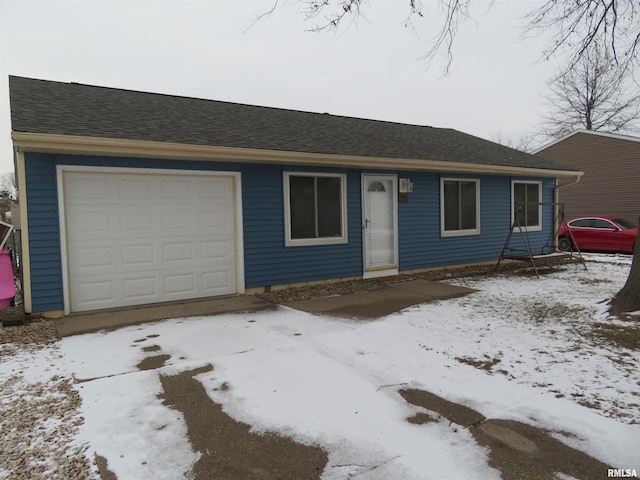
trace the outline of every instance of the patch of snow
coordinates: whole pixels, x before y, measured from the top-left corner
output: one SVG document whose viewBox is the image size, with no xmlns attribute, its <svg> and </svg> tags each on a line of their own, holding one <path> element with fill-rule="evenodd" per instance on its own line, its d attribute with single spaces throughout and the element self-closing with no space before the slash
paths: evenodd
<svg viewBox="0 0 640 480">
<path fill-rule="evenodd" d="M 356 474 L 361 478 L 499 478 L 499 472 L 488 465 L 488 452 L 476 443 L 468 430 L 446 422 L 412 425 L 405 420 L 422 410 L 409 404 L 397 393 L 400 388 L 420 388 L 468 406 L 490 418 L 513 419 L 554 431 L 556 438 L 611 465 L 640 469 L 640 420 L 638 376 L 640 353 L 601 340 L 588 334 L 606 313 L 605 301 L 618 291 L 627 277 L 631 256 L 588 255 L 588 272 L 578 263 L 538 278 L 509 275 L 490 278 L 451 279 L 447 282 L 481 290 L 466 297 L 418 305 L 370 323 L 317 316 L 282 307 L 275 311 L 171 320 L 63 339 L 59 344 L 66 366 L 79 379 L 98 379 L 78 384 L 86 422 L 81 433 L 121 479 L 180 478 L 199 458 L 191 448 L 182 414 L 161 404 L 159 374 L 171 375 L 209 364 L 214 370 L 196 376 L 210 397 L 235 419 L 250 424 L 254 430 L 278 432 L 303 442 L 317 444 L 330 453 L 323 479 L 339 479 Z M 171 355 L 164 368 L 138 373 L 136 366 L 143 357 L 155 354 Z M 143 346 L 159 346 L 156 353 L 144 353 Z"/>
<path fill-rule="evenodd" d="M 120 479 L 161 479 L 171 480 L 182 478 L 199 458 L 199 454 L 192 451 L 187 438 L 187 428 L 182 414 L 163 405 L 159 395 L 163 392 L 158 375 L 155 371 L 143 371 L 134 373 L 114 376 L 77 384 L 83 400 L 82 410 L 86 421 L 81 429 L 81 436 L 89 441 L 93 450 L 108 461 L 108 468 Z"/>
</svg>

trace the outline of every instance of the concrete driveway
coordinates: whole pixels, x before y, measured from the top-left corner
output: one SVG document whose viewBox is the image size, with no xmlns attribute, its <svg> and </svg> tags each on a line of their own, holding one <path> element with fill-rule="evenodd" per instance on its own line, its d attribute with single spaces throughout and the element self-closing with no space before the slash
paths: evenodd
<svg viewBox="0 0 640 480">
<path fill-rule="evenodd" d="M 427 302 L 464 296 L 477 290 L 409 277 L 396 277 L 391 281 L 379 281 L 381 288 L 369 291 L 282 303 L 292 308 L 311 313 L 354 318 L 370 319 L 382 317 L 411 306 Z M 143 306 L 83 314 L 75 314 L 54 320 L 59 337 L 63 337 L 78 334 L 171 318 L 216 315 L 220 314 L 268 310 L 276 307 L 273 303 L 252 295 L 242 295 L 217 298 Z"/>
<path fill-rule="evenodd" d="M 477 291 L 469 288 L 456 286 L 443 283 L 408 277 L 404 279 L 381 282 L 382 288 L 375 290 L 350 294 L 296 301 L 283 303 L 287 306 L 310 313 L 333 315 L 341 317 L 371 319 L 385 316 L 411 306 L 432 301 L 459 297 Z"/>
</svg>

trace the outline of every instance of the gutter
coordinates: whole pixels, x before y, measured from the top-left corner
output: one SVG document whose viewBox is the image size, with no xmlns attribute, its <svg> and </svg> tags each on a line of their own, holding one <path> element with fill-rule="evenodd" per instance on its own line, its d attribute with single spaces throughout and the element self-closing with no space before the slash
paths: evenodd
<svg viewBox="0 0 640 480">
<path fill-rule="evenodd" d="M 386 170 L 400 170 L 483 174 L 537 176 L 554 178 L 575 176 L 576 171 L 512 166 L 481 164 L 435 160 L 389 158 L 348 155 L 268 150 L 251 148 L 180 144 L 164 142 L 44 134 L 13 131 L 12 136 L 14 146 L 21 152 L 31 152 L 99 155 L 146 158 L 166 158 L 182 160 L 215 161 L 266 164 L 284 164 L 344 168 L 362 168 Z"/>
<path fill-rule="evenodd" d="M 564 205 L 559 203 L 559 189 L 565 187 L 579 183 L 584 172 L 580 171 L 575 176 L 574 180 L 563 184 L 559 184 L 556 178 L 556 185 L 554 188 L 554 203 L 555 207 L 554 216 L 555 220 L 554 229 L 554 244 L 557 245 L 558 241 L 557 235 L 560 225 L 560 221 L 565 222 L 564 213 Z M 562 215 L 562 219 L 560 219 L 560 212 Z"/>
<path fill-rule="evenodd" d="M 554 202 L 556 205 L 556 218 L 558 218 L 558 211 L 560 207 L 559 196 L 559 189 L 565 187 L 579 183 L 584 172 L 579 172 L 575 174 L 575 180 L 562 184 L 558 184 L 558 180 L 556 178 L 556 185 L 554 188 Z M 564 207 L 562 212 L 563 216 L 564 221 Z"/>
</svg>

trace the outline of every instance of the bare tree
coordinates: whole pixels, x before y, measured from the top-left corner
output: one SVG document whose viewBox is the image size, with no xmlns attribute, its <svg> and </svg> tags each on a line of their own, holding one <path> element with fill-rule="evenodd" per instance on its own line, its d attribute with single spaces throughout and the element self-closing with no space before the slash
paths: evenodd
<svg viewBox="0 0 640 480">
<path fill-rule="evenodd" d="M 541 142 L 535 135 L 526 135 L 518 137 L 508 137 L 499 132 L 492 137 L 492 141 L 511 148 L 526 152 L 533 152 Z"/>
<path fill-rule="evenodd" d="M 572 68 L 561 73 L 549 84 L 551 93 L 547 96 L 551 109 L 545 117 L 545 126 L 540 130 L 543 135 L 553 138 L 559 138 L 577 129 L 582 129 L 615 133 L 633 133 L 638 131 L 640 126 L 640 88 L 632 82 L 630 66 L 617 64 L 607 48 L 603 48 L 598 45 L 591 45 L 589 48 Z"/>
<path fill-rule="evenodd" d="M 631 67 L 640 65 L 640 3 L 636 0 L 540 0 L 540 6 L 528 14 L 525 27 L 530 34 L 552 33 L 551 42 L 544 53 L 546 59 L 564 52 L 570 55 L 569 71 L 593 45 L 606 46 L 617 64 Z M 445 73 L 449 71 L 453 58 L 453 46 L 460 26 L 471 18 L 471 8 L 475 5 L 487 5 L 481 0 L 438 0 L 437 5 L 441 13 L 432 14 L 442 17 L 440 29 L 428 44 L 426 59 L 431 60 L 442 50 L 446 51 L 447 57 Z M 288 0 L 300 4 L 303 14 L 307 20 L 315 22 L 312 31 L 336 30 L 345 23 L 349 23 L 363 15 L 367 5 L 366 0 Z M 419 0 L 404 0 L 404 6 L 408 10 L 405 25 L 413 27 L 413 18 L 432 15 Z M 274 0 L 273 8 L 258 17 L 259 19 L 273 12 L 281 0 Z M 489 4 L 489 8 L 496 6 L 493 0 Z"/>
<path fill-rule="evenodd" d="M 18 191 L 14 172 L 9 172 L 4 174 L 0 175 L 0 194 L 13 200 L 18 201 Z"/>
<path fill-rule="evenodd" d="M 632 263 L 629 275 L 625 284 L 621 290 L 612 298 L 609 304 L 609 313 L 615 316 L 619 316 L 624 313 L 640 311 L 640 244 L 637 240 L 635 243 Z"/>
<path fill-rule="evenodd" d="M 551 31 L 553 40 L 544 54 L 550 57 L 562 51 L 569 51 L 571 59 L 568 70 L 572 69 L 592 47 L 597 45 L 611 52 L 613 60 L 620 65 L 632 67 L 640 64 L 638 56 L 640 48 L 640 3 L 635 0 L 545 0 L 540 7 L 529 14 L 529 31 L 536 33 Z"/>
<path fill-rule="evenodd" d="M 633 66 L 616 62 L 610 46 L 591 43 L 577 62 L 561 73 L 550 83 L 551 94 L 548 98 L 551 104 L 551 112 L 546 118 L 547 125 L 540 133 L 548 137 L 560 138 L 579 128 L 616 133 L 632 133 L 640 130 L 640 91 L 630 75 Z M 619 316 L 624 313 L 640 310 L 640 247 L 636 241 L 632 265 L 625 286 L 609 302 L 609 314 Z"/>
<path fill-rule="evenodd" d="M 17 204 L 17 189 L 15 181 L 15 176 L 13 172 L 1 174 L 0 179 L 0 220 L 5 220 L 7 212 L 9 212 L 13 206 Z"/>
<path fill-rule="evenodd" d="M 568 53 L 570 61 L 564 73 L 572 72 L 582 61 L 589 63 L 589 54 L 597 48 L 606 53 L 605 58 L 609 60 L 608 65 L 617 65 L 619 72 L 631 72 L 640 66 L 640 2 L 636 0 L 540 0 L 540 5 L 527 16 L 527 30 L 532 34 L 550 33 L 551 42 L 545 52 L 546 58 Z M 453 45 L 461 24 L 470 19 L 470 10 L 473 5 L 480 4 L 482 0 L 438 0 L 437 4 L 443 11 L 440 31 L 431 39 L 426 57 L 430 61 L 443 49 L 447 52 L 447 63 L 445 67 L 445 74 L 449 72 L 453 57 Z M 346 21 L 361 16 L 367 4 L 366 0 L 289 0 L 300 4 L 307 19 L 322 20 L 311 29 L 317 31 L 337 29 Z M 640 248 L 636 242 L 632 267 L 626 284 L 611 302 L 611 314 L 618 315 L 624 311 L 640 310 Z M 419 0 L 405 0 L 405 7 L 409 9 L 406 24 L 412 26 L 412 18 L 426 16 L 426 10 Z M 592 129 L 598 125 L 610 125 L 612 120 L 597 117 L 597 111 L 590 107 L 588 125 Z M 618 114 L 619 131 L 633 121 L 628 110 L 629 120 L 624 121 L 624 115 Z M 274 0 L 273 11 L 281 0 Z M 570 78 L 561 75 L 566 81 Z M 489 6 L 495 6 L 492 0 Z"/>
</svg>

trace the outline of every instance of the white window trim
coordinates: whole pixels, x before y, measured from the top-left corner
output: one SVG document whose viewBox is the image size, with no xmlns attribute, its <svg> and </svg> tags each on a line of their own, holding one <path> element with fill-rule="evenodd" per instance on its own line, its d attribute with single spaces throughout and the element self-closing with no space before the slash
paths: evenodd
<svg viewBox="0 0 640 480">
<path fill-rule="evenodd" d="M 515 222 L 515 205 L 514 199 L 515 197 L 514 192 L 515 184 L 538 184 L 539 200 L 542 203 L 542 196 L 543 192 L 542 187 L 542 181 L 524 180 L 512 180 L 511 185 L 511 225 Z M 542 205 L 538 205 L 538 211 L 539 225 L 535 226 L 522 226 L 523 230 L 529 232 L 542 231 L 543 229 Z"/>
<path fill-rule="evenodd" d="M 340 173 L 328 173 L 285 171 L 283 174 L 284 210 L 285 236 L 285 246 L 302 246 L 321 245 L 344 244 L 348 243 L 348 238 L 347 229 L 348 225 L 347 218 L 347 178 L 346 174 Z M 341 180 L 341 215 L 342 237 L 331 237 L 300 239 L 291 239 L 290 188 L 289 180 L 290 176 L 327 177 L 339 177 Z"/>
<path fill-rule="evenodd" d="M 441 237 L 448 237 L 465 236 L 478 235 L 481 233 L 480 222 L 480 179 L 476 178 L 452 177 L 441 177 L 440 182 L 440 208 L 441 230 Z M 445 209 L 444 188 L 444 184 L 446 181 L 467 182 L 476 182 L 476 229 L 456 230 L 445 230 Z"/>
</svg>

